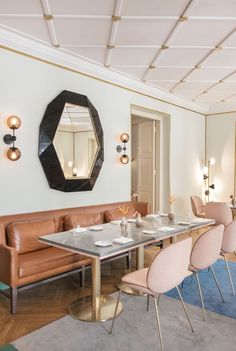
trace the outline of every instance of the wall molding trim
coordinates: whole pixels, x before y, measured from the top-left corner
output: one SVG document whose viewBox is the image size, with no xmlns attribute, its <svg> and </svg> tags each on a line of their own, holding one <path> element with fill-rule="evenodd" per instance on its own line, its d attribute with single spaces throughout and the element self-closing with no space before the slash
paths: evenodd
<svg viewBox="0 0 236 351">
<path fill-rule="evenodd" d="M 125 89 L 162 102 L 168 104 L 203 115 L 206 115 L 208 110 L 206 107 L 187 100 L 163 90 L 159 89 L 135 79 L 124 75 L 122 75 L 115 71 L 104 67 L 85 59 L 67 52 L 67 50 L 60 48 L 56 48 L 42 41 L 34 39 L 20 32 L 12 30 L 5 26 L 0 25 L 0 48 L 6 50 L 11 51 L 16 53 L 63 69 L 101 81 L 105 83 Z"/>
</svg>

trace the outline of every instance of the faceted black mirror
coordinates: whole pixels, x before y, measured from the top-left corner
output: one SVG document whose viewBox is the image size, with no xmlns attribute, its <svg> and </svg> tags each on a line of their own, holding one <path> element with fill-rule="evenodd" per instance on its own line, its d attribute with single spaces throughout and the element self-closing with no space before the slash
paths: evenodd
<svg viewBox="0 0 236 351">
<path fill-rule="evenodd" d="M 64 91 L 48 104 L 48 105 L 40 126 L 39 145 L 39 157 L 49 184 L 51 188 L 67 192 L 92 190 L 101 168 L 104 159 L 103 138 L 103 132 L 98 114 L 95 108 L 87 97 L 83 95 L 67 91 Z"/>
</svg>

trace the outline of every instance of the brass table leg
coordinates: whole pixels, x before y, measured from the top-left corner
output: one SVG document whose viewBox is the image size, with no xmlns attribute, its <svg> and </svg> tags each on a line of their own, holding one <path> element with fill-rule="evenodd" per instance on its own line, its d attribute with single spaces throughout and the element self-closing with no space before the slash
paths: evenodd
<svg viewBox="0 0 236 351">
<path fill-rule="evenodd" d="M 103 322 L 113 318 L 115 308 L 116 304 L 116 299 L 110 296 L 105 296 L 101 295 L 101 262 L 99 258 L 92 258 L 92 296 L 83 297 L 69 305 L 68 310 L 72 317 L 79 320 L 89 322 Z M 121 302 L 119 302 L 118 308 L 116 316 L 117 316 L 121 313 L 123 308 Z"/>
</svg>

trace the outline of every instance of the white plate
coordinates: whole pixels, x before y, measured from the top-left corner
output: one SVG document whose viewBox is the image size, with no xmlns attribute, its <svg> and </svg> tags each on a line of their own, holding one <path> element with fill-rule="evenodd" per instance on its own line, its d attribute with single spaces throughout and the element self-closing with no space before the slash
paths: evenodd
<svg viewBox="0 0 236 351">
<path fill-rule="evenodd" d="M 188 226 L 192 223 L 185 221 L 181 221 L 177 223 L 179 225 Z"/>
<path fill-rule="evenodd" d="M 134 218 L 127 219 L 127 222 L 130 223 L 135 223 L 136 221 L 136 219 L 135 218 Z"/>
<path fill-rule="evenodd" d="M 112 224 L 120 224 L 121 222 L 121 220 L 115 220 L 110 222 Z"/>
<path fill-rule="evenodd" d="M 104 247 L 112 245 L 112 242 L 110 241 L 97 241 L 93 243 L 97 246 Z"/>
<path fill-rule="evenodd" d="M 158 214 L 150 214 L 146 215 L 146 218 L 155 218 L 153 219 L 160 217 L 160 215 Z"/>
<path fill-rule="evenodd" d="M 127 237 L 120 237 L 113 239 L 113 242 L 117 244 L 125 244 L 135 241 L 131 238 Z"/>
<path fill-rule="evenodd" d="M 197 224 L 206 223 L 210 220 L 208 219 L 201 218 L 198 218 L 191 220 L 191 224 Z"/>
<path fill-rule="evenodd" d="M 165 232 L 170 232 L 175 231 L 175 228 L 170 227 L 166 226 L 162 226 L 164 227 L 160 227 L 159 226 L 158 231 Z"/>
<path fill-rule="evenodd" d="M 143 230 L 143 233 L 145 234 L 154 235 L 152 234 L 157 234 L 157 231 L 153 230 Z"/>
<path fill-rule="evenodd" d="M 93 231 L 99 231 L 103 230 L 103 227 L 101 226 L 96 226 L 88 228 Z"/>
</svg>

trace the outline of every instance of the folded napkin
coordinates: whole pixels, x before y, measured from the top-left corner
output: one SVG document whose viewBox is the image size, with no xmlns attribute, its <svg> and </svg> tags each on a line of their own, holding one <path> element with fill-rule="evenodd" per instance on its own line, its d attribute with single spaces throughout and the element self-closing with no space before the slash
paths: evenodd
<svg viewBox="0 0 236 351">
<path fill-rule="evenodd" d="M 119 237 L 114 239 L 113 238 L 113 243 L 120 244 L 126 244 L 131 242 L 134 241 L 132 238 L 126 237 Z"/>
<path fill-rule="evenodd" d="M 192 220 L 191 221 L 192 224 L 204 223 L 209 221 L 209 219 L 200 218 L 196 218 Z"/>
<path fill-rule="evenodd" d="M 165 226 L 161 227 L 160 228 L 159 226 L 158 231 L 169 232 L 176 230 L 174 229 L 176 228 Z"/>
</svg>

